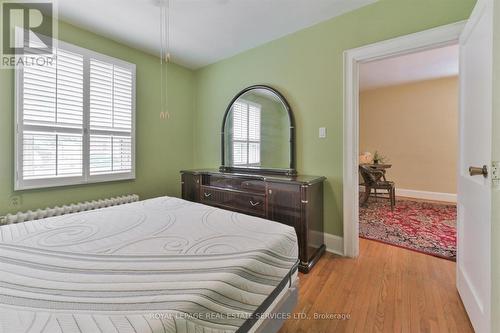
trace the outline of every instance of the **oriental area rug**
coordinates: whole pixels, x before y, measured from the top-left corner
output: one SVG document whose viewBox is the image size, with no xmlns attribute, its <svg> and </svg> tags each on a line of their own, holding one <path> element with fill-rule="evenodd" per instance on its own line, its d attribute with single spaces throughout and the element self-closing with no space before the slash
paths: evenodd
<svg viewBox="0 0 500 333">
<path fill-rule="evenodd" d="M 360 206 L 360 216 L 359 221 L 360 237 L 378 241 L 443 258 L 451 260 L 456 260 L 456 205 L 398 199 L 395 208 L 391 211 L 388 200 L 370 198 L 365 208 Z"/>
</svg>

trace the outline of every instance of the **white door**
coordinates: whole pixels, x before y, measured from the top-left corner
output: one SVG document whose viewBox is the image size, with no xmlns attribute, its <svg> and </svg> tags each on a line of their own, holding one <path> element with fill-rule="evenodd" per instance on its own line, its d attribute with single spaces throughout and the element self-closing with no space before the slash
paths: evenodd
<svg viewBox="0 0 500 333">
<path fill-rule="evenodd" d="M 460 94 L 461 98 L 460 115 L 460 147 L 458 193 L 458 243 L 457 266 L 457 287 L 475 331 L 479 333 L 491 331 L 491 228 L 491 179 L 489 174 L 485 177 L 481 174 L 471 175 L 469 167 L 478 167 L 477 172 L 485 165 L 489 173 L 491 166 L 492 117 L 493 25 L 493 0 L 479 0 L 468 22 L 460 39 Z"/>
</svg>

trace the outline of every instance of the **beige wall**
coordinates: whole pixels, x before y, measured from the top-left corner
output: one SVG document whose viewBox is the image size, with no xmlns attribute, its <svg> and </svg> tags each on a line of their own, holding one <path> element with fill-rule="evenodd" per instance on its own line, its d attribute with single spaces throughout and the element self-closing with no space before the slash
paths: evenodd
<svg viewBox="0 0 500 333">
<path fill-rule="evenodd" d="M 402 189 L 449 193 L 456 193 L 456 180 L 458 149 L 458 77 L 450 77 L 364 91 L 360 95 L 360 152 L 379 150 L 382 155 L 387 156 L 392 167 L 388 172 L 388 178 L 396 182 L 396 187 Z"/>
</svg>

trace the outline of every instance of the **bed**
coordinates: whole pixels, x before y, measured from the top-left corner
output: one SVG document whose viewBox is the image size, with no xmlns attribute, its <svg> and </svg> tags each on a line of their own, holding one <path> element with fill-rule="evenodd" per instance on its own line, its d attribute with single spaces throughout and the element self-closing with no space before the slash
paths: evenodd
<svg viewBox="0 0 500 333">
<path fill-rule="evenodd" d="M 65 332 L 186 332 L 275 332 L 292 308 L 297 296 L 297 241 L 294 229 L 285 225 L 254 217 L 169 197 L 161 197 L 123 205 L 10 225 L 0 226 L 0 332 Z"/>
</svg>

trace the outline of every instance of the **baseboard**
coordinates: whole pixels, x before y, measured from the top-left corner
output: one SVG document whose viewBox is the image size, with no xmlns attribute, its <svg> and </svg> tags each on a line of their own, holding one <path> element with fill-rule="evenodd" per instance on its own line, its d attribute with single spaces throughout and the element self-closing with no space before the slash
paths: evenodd
<svg viewBox="0 0 500 333">
<path fill-rule="evenodd" d="M 396 188 L 396 196 L 418 199 L 437 201 L 450 202 L 457 203 L 457 195 L 453 193 L 448 193 L 434 192 L 414 190 Z M 359 190 L 362 194 L 365 190 L 365 186 L 360 186 Z M 378 190 L 382 194 L 386 194 L 386 191 L 382 190 Z"/>
<path fill-rule="evenodd" d="M 447 193 L 433 192 L 413 190 L 404 189 L 400 189 L 396 188 L 396 195 L 399 196 L 418 199 L 430 200 L 437 201 L 452 202 L 456 203 L 457 199 L 457 195 L 452 193 Z"/>
<path fill-rule="evenodd" d="M 325 233 L 324 235 L 324 239 L 326 247 L 326 251 L 339 255 L 344 256 L 344 252 L 343 237 L 341 237 L 336 235 Z"/>
</svg>

